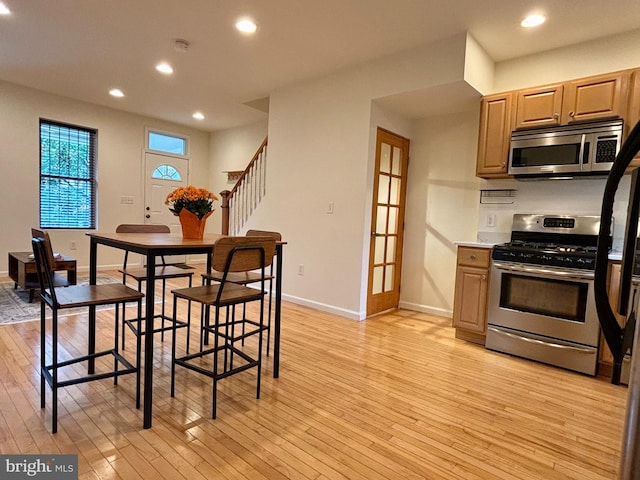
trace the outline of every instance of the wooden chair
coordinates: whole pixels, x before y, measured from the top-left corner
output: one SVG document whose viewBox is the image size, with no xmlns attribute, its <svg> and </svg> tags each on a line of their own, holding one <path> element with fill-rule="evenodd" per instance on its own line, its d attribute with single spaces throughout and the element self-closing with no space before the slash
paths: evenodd
<svg viewBox="0 0 640 480">
<path fill-rule="evenodd" d="M 167 264 L 163 255 L 161 258 L 161 265 L 157 266 L 155 270 L 155 280 L 162 280 L 162 299 L 161 312 L 155 315 L 153 320 L 160 319 L 162 323 L 161 327 L 154 328 L 153 333 L 161 333 L 161 340 L 164 340 L 164 332 L 173 329 L 173 319 L 166 314 L 165 305 L 166 281 L 169 279 L 184 278 L 188 278 L 188 287 L 192 286 L 192 280 L 194 273 L 189 266 L 184 267 Z M 159 233 L 166 234 L 170 233 L 170 229 L 167 225 L 151 224 L 121 224 L 116 229 L 116 233 Z M 147 272 L 145 267 L 136 267 L 132 268 L 127 266 L 128 256 L 129 251 L 126 251 L 123 262 L 123 267 L 118 270 L 122 275 L 124 285 L 128 276 L 136 282 L 138 291 L 141 291 L 143 282 L 147 280 Z M 139 315 L 136 319 L 125 320 L 123 314 L 123 329 L 126 324 L 137 337 L 138 345 L 138 352 L 140 352 L 141 336 L 145 334 L 141 327 L 141 319 Z M 122 339 L 122 348 L 125 349 L 125 335 L 123 331 Z M 186 323 L 179 322 L 181 327 L 186 327 L 189 331 L 189 325 Z M 165 320 L 170 322 L 170 326 L 165 326 Z"/>
<path fill-rule="evenodd" d="M 249 285 L 261 281 L 261 275 L 257 272 L 230 272 L 226 280 L 243 285 Z M 268 312 L 267 325 L 266 329 L 267 333 L 267 341 L 266 354 L 269 355 L 270 341 L 272 306 L 273 278 L 273 261 L 269 267 L 269 272 L 265 278 L 269 283 Z M 277 242 L 281 241 L 282 237 L 279 232 L 275 232 L 262 230 L 249 230 L 245 233 L 247 237 L 255 237 L 259 236 L 272 238 Z M 210 273 L 202 274 L 203 284 L 209 283 L 212 281 L 220 282 L 222 277 L 223 273 L 215 270 Z M 243 318 L 246 322 L 246 305 L 243 305 Z M 246 323 L 243 322 L 243 334 Z"/>
<path fill-rule="evenodd" d="M 201 304 L 201 338 L 203 333 L 213 334 L 213 348 L 206 348 L 201 339 L 199 352 L 176 357 L 176 336 L 174 331 L 172 347 L 171 395 L 175 395 L 175 366 L 179 365 L 210 377 L 213 381 L 212 418 L 216 418 L 217 382 L 222 379 L 254 367 L 257 368 L 257 377 L 256 398 L 260 398 L 260 388 L 263 332 L 265 328 L 264 321 L 264 300 L 266 280 L 266 267 L 271 265 L 275 251 L 275 239 L 270 237 L 223 237 L 215 242 L 212 258 L 212 267 L 222 273 L 220 283 L 173 290 L 174 300 L 173 314 L 176 319 L 178 298 Z M 230 310 L 236 305 L 260 301 L 258 319 L 250 322 L 256 329 L 248 333 L 235 334 L 235 327 L 238 322 L 230 314 Z M 259 288 L 252 288 L 230 281 L 229 277 L 236 274 L 243 275 L 252 271 L 260 271 Z M 251 346 L 255 351 L 249 352 L 236 346 L 237 341 L 257 334 L 257 347 Z M 212 368 L 203 367 L 202 359 L 208 356 L 213 356 Z M 210 311 L 213 306 L 215 310 L 213 323 L 210 322 Z M 219 359 L 220 354 L 224 357 L 221 369 Z M 224 318 L 220 318 L 222 309 L 226 310 Z M 242 322 L 250 321 L 243 318 Z"/>
<path fill-rule="evenodd" d="M 45 408 L 45 382 L 49 384 L 53 393 L 52 416 L 52 433 L 57 433 L 57 417 L 58 389 L 71 385 L 113 377 L 116 385 L 119 376 L 135 373 L 137 382 L 136 393 L 136 402 L 138 406 L 140 397 L 139 384 L 139 362 L 133 365 L 121 355 L 118 349 L 119 339 L 118 303 L 137 302 L 139 315 L 141 311 L 141 301 L 143 294 L 127 286 L 117 283 L 98 285 L 79 285 L 57 288 L 53 279 L 52 266 L 54 261 L 52 248 L 47 236 L 32 238 L 32 243 L 40 287 L 41 309 L 40 367 L 41 389 L 41 408 Z M 113 348 L 63 360 L 59 359 L 58 318 L 58 311 L 76 307 L 108 305 L 115 304 L 114 341 Z M 78 363 L 87 361 L 91 367 L 96 359 L 105 356 L 113 356 L 113 369 L 104 372 L 72 377 L 70 373 L 66 379 L 60 379 L 59 370 Z M 47 364 L 46 358 L 47 353 L 45 305 L 52 310 L 52 328 L 50 348 L 51 363 Z M 95 325 L 89 325 L 90 332 L 95 329 Z"/>
</svg>

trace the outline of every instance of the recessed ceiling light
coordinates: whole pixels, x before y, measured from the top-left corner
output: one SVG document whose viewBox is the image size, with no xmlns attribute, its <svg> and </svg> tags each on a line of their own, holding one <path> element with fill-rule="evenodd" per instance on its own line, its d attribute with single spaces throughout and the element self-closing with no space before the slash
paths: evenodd
<svg viewBox="0 0 640 480">
<path fill-rule="evenodd" d="M 237 21 L 235 25 L 236 29 L 243 33 L 255 33 L 257 29 L 256 23 L 252 19 L 244 18 Z"/>
<path fill-rule="evenodd" d="M 169 64 L 165 62 L 161 62 L 155 67 L 157 71 L 158 71 L 164 74 L 172 74 L 173 72 L 173 68 Z"/>
<path fill-rule="evenodd" d="M 546 21 L 546 17 L 544 15 L 540 14 L 533 14 L 528 16 L 521 22 L 521 26 L 527 28 L 538 26 L 542 24 Z"/>
<path fill-rule="evenodd" d="M 116 97 L 121 98 L 119 97 L 124 97 L 124 95 L 123 91 L 117 88 L 114 88 L 109 91 L 109 93 L 110 95 Z"/>
<path fill-rule="evenodd" d="M 9 15 L 11 12 L 7 6 L 4 3 L 0 2 L 0 15 Z"/>
<path fill-rule="evenodd" d="M 205 117 L 203 113 L 199 112 L 196 112 L 192 115 L 194 119 L 200 120 L 204 120 Z"/>
</svg>

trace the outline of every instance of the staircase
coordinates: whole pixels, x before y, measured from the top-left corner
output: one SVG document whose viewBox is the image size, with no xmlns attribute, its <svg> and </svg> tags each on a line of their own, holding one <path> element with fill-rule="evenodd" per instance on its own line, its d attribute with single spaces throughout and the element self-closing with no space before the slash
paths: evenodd
<svg viewBox="0 0 640 480">
<path fill-rule="evenodd" d="M 227 235 L 238 235 L 243 227 L 266 193 L 267 137 L 263 142 L 231 191 L 226 190 L 221 192 L 222 234 Z"/>
</svg>

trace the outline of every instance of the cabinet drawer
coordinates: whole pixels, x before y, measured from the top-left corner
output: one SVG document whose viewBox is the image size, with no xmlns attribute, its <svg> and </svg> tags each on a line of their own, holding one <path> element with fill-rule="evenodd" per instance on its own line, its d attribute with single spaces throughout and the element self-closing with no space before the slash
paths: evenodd
<svg viewBox="0 0 640 480">
<path fill-rule="evenodd" d="M 458 265 L 463 265 L 480 267 L 484 267 L 488 268 L 490 264 L 491 254 L 491 249 L 487 248 L 458 247 L 457 260 Z"/>
</svg>

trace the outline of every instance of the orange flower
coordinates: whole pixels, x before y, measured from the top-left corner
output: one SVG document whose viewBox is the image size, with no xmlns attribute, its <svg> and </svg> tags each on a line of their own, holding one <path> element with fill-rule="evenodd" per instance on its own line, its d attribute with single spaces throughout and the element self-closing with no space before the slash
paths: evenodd
<svg viewBox="0 0 640 480">
<path fill-rule="evenodd" d="M 184 187 L 178 187 L 167 195 L 164 203 L 169 206 L 169 210 L 175 214 L 173 215 L 178 215 L 183 208 L 197 215 L 199 219 L 213 210 L 213 202 L 219 199 L 217 195 L 204 188 L 200 188 L 191 185 Z"/>
</svg>

